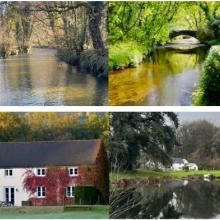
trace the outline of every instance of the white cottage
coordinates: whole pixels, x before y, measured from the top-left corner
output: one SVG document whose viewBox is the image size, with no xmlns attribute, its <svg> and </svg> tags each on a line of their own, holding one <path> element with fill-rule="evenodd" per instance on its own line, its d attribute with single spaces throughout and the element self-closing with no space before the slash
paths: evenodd
<svg viewBox="0 0 220 220">
<path fill-rule="evenodd" d="M 183 166 L 185 166 L 189 167 L 189 170 L 198 170 L 198 166 L 194 163 L 189 163 L 186 159 L 178 158 L 172 158 L 173 162 L 171 169 L 174 171 L 181 171 L 183 170 Z"/>
<path fill-rule="evenodd" d="M 35 175 L 43 178 L 47 178 L 47 174 L 46 170 L 48 166 L 55 166 L 68 167 L 68 175 L 71 177 L 80 175 L 77 168 L 84 165 L 99 165 L 97 157 L 103 146 L 101 140 L 79 140 L 77 141 L 47 142 L 37 142 L 9 143 L 0 143 L 0 205 L 4 202 L 5 204 L 13 206 L 21 206 L 23 201 L 27 201 L 29 198 L 27 193 L 23 189 L 24 171 L 25 173 L 26 168 L 30 168 L 34 170 Z M 47 196 L 47 189 L 43 186 L 36 187 L 36 198 L 41 199 L 45 199 Z M 66 197 L 74 197 L 74 184 L 70 186 L 66 186 Z"/>
</svg>

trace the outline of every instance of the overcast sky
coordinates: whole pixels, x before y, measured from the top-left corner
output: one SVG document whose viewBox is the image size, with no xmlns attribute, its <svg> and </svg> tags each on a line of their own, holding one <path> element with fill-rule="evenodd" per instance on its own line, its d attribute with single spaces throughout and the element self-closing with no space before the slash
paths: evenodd
<svg viewBox="0 0 220 220">
<path fill-rule="evenodd" d="M 220 112 L 180 112 L 178 113 L 179 117 L 178 117 L 180 121 L 180 122 L 187 121 L 191 121 L 203 119 L 210 120 L 210 121 L 219 125 L 220 125 Z"/>
</svg>

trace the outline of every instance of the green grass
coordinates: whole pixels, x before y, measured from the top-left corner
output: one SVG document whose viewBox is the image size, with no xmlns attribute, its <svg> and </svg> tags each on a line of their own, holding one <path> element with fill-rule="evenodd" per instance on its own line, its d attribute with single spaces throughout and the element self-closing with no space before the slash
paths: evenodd
<svg viewBox="0 0 220 220">
<path fill-rule="evenodd" d="M 163 176 L 174 178 L 180 178 L 185 177 L 189 175 L 198 175 L 211 174 L 216 177 L 220 177 L 220 170 L 208 171 L 204 170 L 198 171 L 192 171 L 184 172 L 186 171 L 178 172 L 162 172 L 146 170 L 140 169 L 138 169 L 130 173 L 126 173 L 120 174 L 110 173 L 110 179 L 113 181 L 117 179 L 121 179 L 125 178 L 129 179 L 134 178 L 139 178 L 158 177 L 165 177 Z"/>
<path fill-rule="evenodd" d="M 109 217 L 109 207 L 107 206 L 92 206 L 90 211 L 81 210 L 83 211 L 68 211 L 62 212 L 64 211 L 54 212 L 50 212 L 40 211 L 38 210 L 34 211 L 35 206 L 30 212 L 30 210 L 26 211 L 22 211 L 17 207 L 2 207 L 0 210 L 0 219 L 108 219 Z"/>
</svg>

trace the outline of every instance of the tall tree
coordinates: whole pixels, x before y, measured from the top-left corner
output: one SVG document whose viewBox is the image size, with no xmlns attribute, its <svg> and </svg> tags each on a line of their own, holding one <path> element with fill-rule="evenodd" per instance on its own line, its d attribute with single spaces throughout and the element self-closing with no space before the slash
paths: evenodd
<svg viewBox="0 0 220 220">
<path fill-rule="evenodd" d="M 149 155 L 152 158 L 157 160 L 165 165 L 170 165 L 172 162 L 168 155 L 178 143 L 177 142 L 174 129 L 178 127 L 178 121 L 176 113 L 150 112 L 141 113 L 135 112 L 136 113 L 126 112 L 128 113 L 110 113 L 110 142 L 109 149 L 111 156 L 111 161 L 114 165 L 115 161 L 120 161 L 120 165 L 124 169 L 132 170 L 136 167 L 138 158 L 141 153 Z"/>
</svg>

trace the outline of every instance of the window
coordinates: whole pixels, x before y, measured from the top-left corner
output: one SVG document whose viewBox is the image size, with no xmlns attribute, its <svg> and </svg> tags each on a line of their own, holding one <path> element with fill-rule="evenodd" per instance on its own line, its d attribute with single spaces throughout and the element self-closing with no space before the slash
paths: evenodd
<svg viewBox="0 0 220 220">
<path fill-rule="evenodd" d="M 45 176 L 46 172 L 46 169 L 44 168 L 37 168 L 36 171 L 36 175 L 39 176 Z"/>
<path fill-rule="evenodd" d="M 69 168 L 69 176 L 78 176 L 78 168 Z"/>
<path fill-rule="evenodd" d="M 41 186 L 39 187 L 37 187 L 37 197 L 45 197 L 45 187 Z"/>
<path fill-rule="evenodd" d="M 68 186 L 66 189 L 66 196 L 69 197 L 74 197 L 74 186 Z"/>
<path fill-rule="evenodd" d="M 13 176 L 13 170 L 11 169 L 5 169 L 5 176 Z"/>
</svg>

